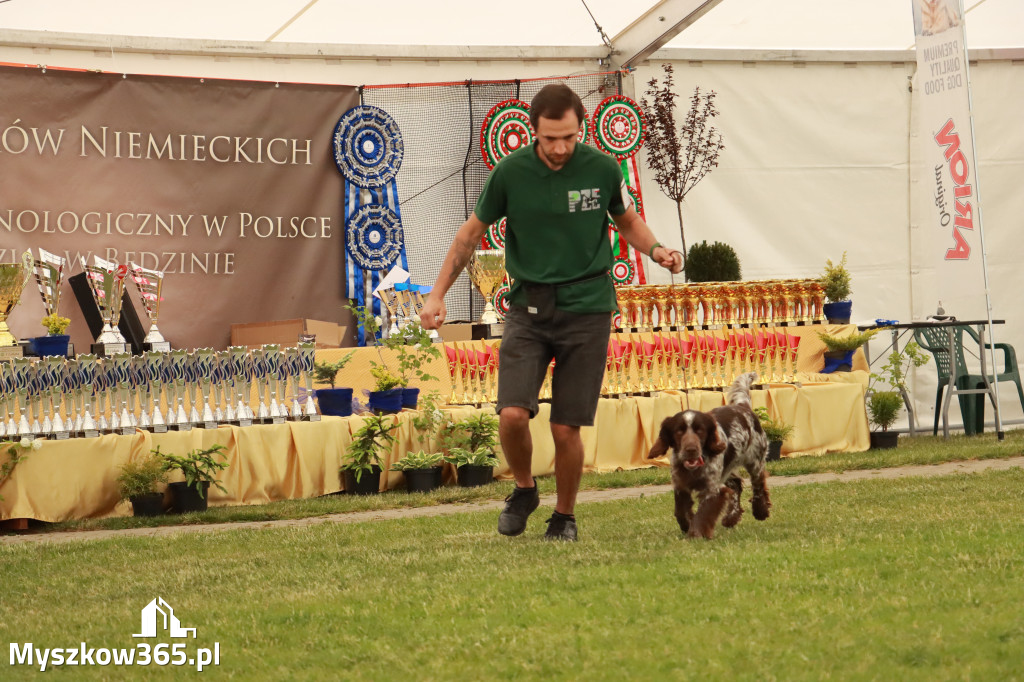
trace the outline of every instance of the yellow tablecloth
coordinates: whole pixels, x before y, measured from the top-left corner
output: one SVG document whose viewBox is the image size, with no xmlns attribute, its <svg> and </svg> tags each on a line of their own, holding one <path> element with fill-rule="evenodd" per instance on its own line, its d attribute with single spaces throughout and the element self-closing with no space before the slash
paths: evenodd
<svg viewBox="0 0 1024 682">
<path fill-rule="evenodd" d="M 159 447 L 162 452 L 182 455 L 195 448 L 224 444 L 229 466 L 220 477 L 227 493 L 210 488 L 210 505 L 260 504 L 275 500 L 313 497 L 339 491 L 344 486 L 338 472 L 353 433 L 362 425 L 363 417 L 324 417 L 320 422 L 297 422 L 241 428 L 228 426 L 162 434 L 138 431 L 135 435 L 45 442 L 17 467 L 12 477 L 0 489 L 0 519 L 29 518 L 52 522 L 80 518 L 130 515 L 130 505 L 118 500 L 115 480 L 120 466 L 131 457 Z M 772 416 L 797 427 L 782 453 L 791 456 L 865 450 L 870 446 L 864 405 L 867 373 L 856 371 L 821 384 L 809 382 L 801 388 L 783 384 L 752 392 L 753 405 L 766 405 Z M 645 459 L 663 419 L 684 408 L 707 410 L 723 403 L 722 391 L 690 391 L 600 401 L 595 426 L 582 429 L 586 471 L 607 471 L 668 464 Z M 554 472 L 554 449 L 548 424 L 549 406 L 544 403 L 531 425 L 534 447 L 533 474 L 544 475 Z M 408 410 L 397 416 L 401 424 L 392 451 L 384 457 L 385 470 L 408 451 L 422 449 L 410 421 L 416 414 Z M 402 483 L 402 474 L 389 471 L 381 487 L 394 488 Z M 450 407 L 456 419 L 475 413 L 474 407 Z M 500 451 L 501 465 L 495 469 L 499 478 L 511 477 Z"/>
</svg>

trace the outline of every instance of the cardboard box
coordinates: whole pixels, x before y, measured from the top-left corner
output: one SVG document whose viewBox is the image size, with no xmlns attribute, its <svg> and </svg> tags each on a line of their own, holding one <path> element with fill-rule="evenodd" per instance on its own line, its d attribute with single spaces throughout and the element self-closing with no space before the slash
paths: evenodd
<svg viewBox="0 0 1024 682">
<path fill-rule="evenodd" d="M 296 345 L 300 334 L 316 334 L 316 348 L 338 348 L 342 344 L 347 328 L 336 323 L 309 319 L 294 319 L 288 320 L 235 324 L 231 324 L 231 345 L 244 346 L 251 348 L 257 348 L 265 344 L 278 344 L 284 347 L 292 347 Z"/>
<path fill-rule="evenodd" d="M 472 340 L 473 326 L 471 323 L 446 323 L 441 326 L 439 333 L 444 342 L 465 341 Z"/>
</svg>

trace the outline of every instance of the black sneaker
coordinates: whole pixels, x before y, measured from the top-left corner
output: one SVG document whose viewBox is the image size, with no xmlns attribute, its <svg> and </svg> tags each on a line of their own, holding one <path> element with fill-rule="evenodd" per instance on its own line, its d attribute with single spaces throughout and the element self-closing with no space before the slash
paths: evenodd
<svg viewBox="0 0 1024 682">
<path fill-rule="evenodd" d="M 536 480 L 534 477 L 534 488 L 515 488 L 512 494 L 505 498 L 505 506 L 499 517 L 498 528 L 499 533 L 508 536 L 518 536 L 525 530 L 528 517 L 539 505 L 539 494 L 536 484 Z"/>
<path fill-rule="evenodd" d="M 544 538 L 550 540 L 577 541 L 577 526 L 574 516 L 563 515 L 555 510 L 547 521 L 548 527 Z"/>
</svg>

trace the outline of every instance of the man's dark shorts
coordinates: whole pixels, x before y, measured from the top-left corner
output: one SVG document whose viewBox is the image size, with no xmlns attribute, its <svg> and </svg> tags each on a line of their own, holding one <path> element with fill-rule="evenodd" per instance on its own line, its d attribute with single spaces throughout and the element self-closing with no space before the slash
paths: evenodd
<svg viewBox="0 0 1024 682">
<path fill-rule="evenodd" d="M 572 313 L 556 310 L 549 321 L 538 323 L 521 306 L 512 306 L 506 318 L 500 349 L 498 397 L 496 411 L 512 406 L 528 409 L 532 419 L 538 412 L 538 395 L 551 359 L 555 360 L 552 388 L 551 422 L 571 426 L 591 426 L 594 422 L 606 365 L 612 313 Z"/>
</svg>

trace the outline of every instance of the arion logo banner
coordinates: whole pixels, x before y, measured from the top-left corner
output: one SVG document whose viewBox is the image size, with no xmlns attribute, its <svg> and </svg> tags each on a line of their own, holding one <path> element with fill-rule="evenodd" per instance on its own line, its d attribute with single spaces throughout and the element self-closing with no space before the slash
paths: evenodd
<svg viewBox="0 0 1024 682">
<path fill-rule="evenodd" d="M 593 189 L 571 190 L 568 192 L 569 210 L 570 213 L 587 211 L 600 210 L 600 190 L 597 188 Z"/>
<path fill-rule="evenodd" d="M 172 638 L 187 638 L 190 632 L 192 637 L 196 638 L 196 628 L 183 628 L 178 618 L 174 616 L 173 608 L 161 597 L 157 597 L 141 610 L 141 633 L 132 635 L 135 637 L 156 637 L 159 628 L 166 632 Z"/>
</svg>

